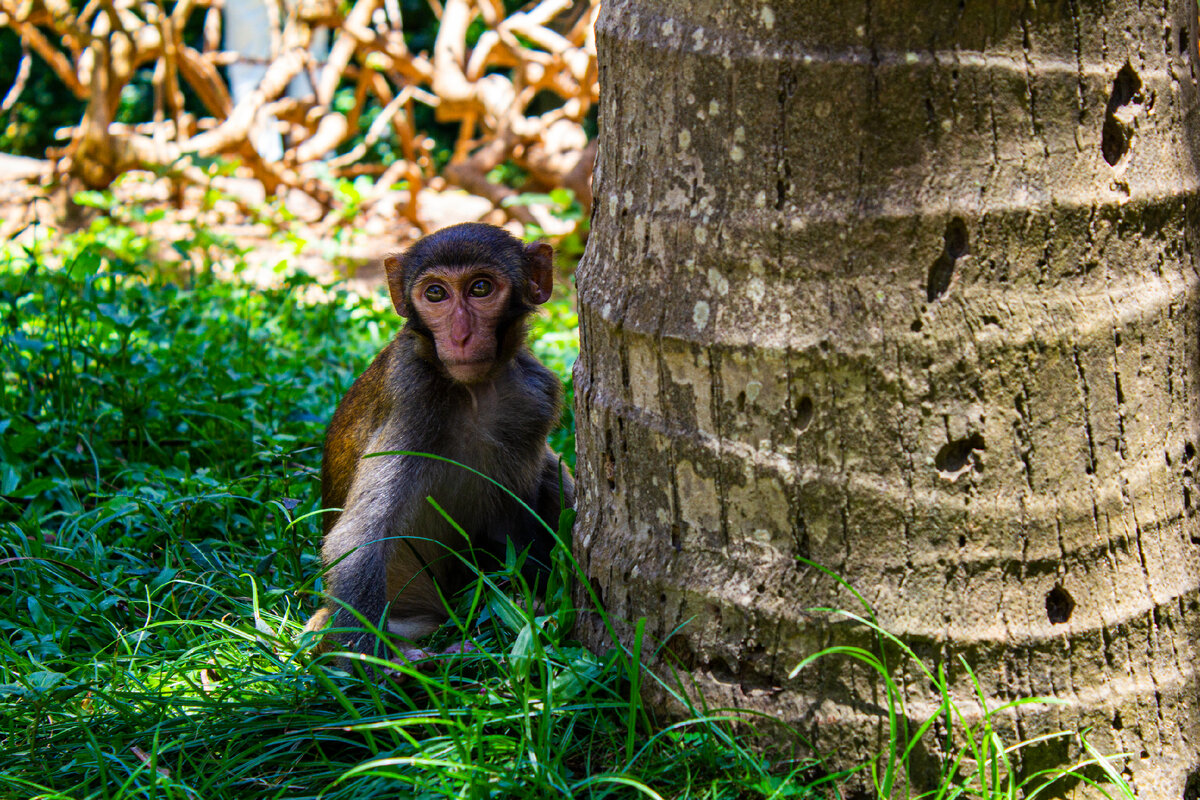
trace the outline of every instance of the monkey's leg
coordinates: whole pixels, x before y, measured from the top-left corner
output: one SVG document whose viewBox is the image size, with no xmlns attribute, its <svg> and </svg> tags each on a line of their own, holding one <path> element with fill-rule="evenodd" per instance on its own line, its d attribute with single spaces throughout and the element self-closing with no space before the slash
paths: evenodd
<svg viewBox="0 0 1200 800">
<path fill-rule="evenodd" d="M 344 513 L 339 523 L 326 538 L 323 554 L 326 562 L 331 565 L 328 575 L 331 596 L 337 601 L 330 609 L 335 628 L 364 629 L 364 623 L 378 627 L 386 624 L 385 568 L 391 543 L 381 536 L 385 529 L 355 529 L 348 526 L 355 521 L 352 515 Z M 384 650 L 370 630 L 353 630 L 336 633 L 336 639 L 347 649 L 366 654 L 384 655 Z M 347 530 L 339 531 L 343 523 L 347 523 Z"/>
<path fill-rule="evenodd" d="M 333 616 L 331 609 L 327 606 L 323 606 L 314 613 L 306 623 L 302 629 L 302 633 L 316 633 L 324 630 L 329 624 Z M 328 642 L 322 637 L 315 648 L 315 652 L 326 652 L 329 648 Z"/>
<path fill-rule="evenodd" d="M 322 556 L 327 568 L 326 578 L 333 601 L 329 605 L 335 628 L 363 629 L 363 622 L 386 630 L 389 602 L 392 597 L 388 584 L 393 560 L 405 552 L 396 536 L 412 529 L 419 501 L 428 492 L 424 472 L 409 458 L 388 456 L 366 459 L 360 463 L 344 504 L 345 508 L 324 538 Z M 342 646 L 357 652 L 383 656 L 386 650 L 370 631 L 342 631 L 334 635 Z M 368 444 L 369 453 L 395 449 L 386 435 L 380 435 Z M 326 617 L 314 618 L 310 624 L 320 624 Z"/>
<path fill-rule="evenodd" d="M 389 633 L 413 642 L 434 632 L 449 616 L 443 597 L 448 599 L 457 588 L 456 573 L 462 569 L 454 552 L 447 546 L 428 540 L 411 537 L 397 543 L 387 565 L 386 576 L 387 595 L 390 600 L 387 625 Z"/>
</svg>

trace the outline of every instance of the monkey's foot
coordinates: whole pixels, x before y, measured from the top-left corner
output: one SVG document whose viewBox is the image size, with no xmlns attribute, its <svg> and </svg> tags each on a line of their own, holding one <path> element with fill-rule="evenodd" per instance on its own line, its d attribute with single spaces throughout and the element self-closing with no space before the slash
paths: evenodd
<svg viewBox="0 0 1200 800">
<path fill-rule="evenodd" d="M 428 662 L 434 660 L 439 656 L 448 655 L 466 654 L 479 650 L 474 644 L 469 642 L 456 642 L 441 650 L 431 650 L 413 646 L 400 648 L 401 653 L 407 661 L 414 663 Z"/>
<path fill-rule="evenodd" d="M 400 647 L 400 653 L 409 669 L 430 670 L 437 661 L 439 656 L 460 655 L 476 652 L 479 648 L 470 642 L 457 642 L 441 650 L 430 650 L 414 646 Z M 396 683 L 403 683 L 411 677 L 411 672 L 389 667 L 375 667 L 375 671 L 382 676 Z"/>
</svg>

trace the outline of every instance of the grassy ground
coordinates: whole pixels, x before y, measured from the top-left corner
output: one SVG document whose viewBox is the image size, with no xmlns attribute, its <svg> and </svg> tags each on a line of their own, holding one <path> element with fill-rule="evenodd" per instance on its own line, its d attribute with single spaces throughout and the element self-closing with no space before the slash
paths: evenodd
<svg viewBox="0 0 1200 800">
<path fill-rule="evenodd" d="M 322 589 L 317 551 L 319 442 L 336 401 L 398 324 L 387 303 L 343 294 L 313 303 L 311 281 L 296 276 L 275 291 L 192 276 L 175 283 L 162 279 L 150 245 L 128 229 L 102 224 L 57 244 L 54 254 L 10 249 L 0 260 L 0 635 L 0 797 L 152 798 L 351 797 L 802 797 L 837 796 L 838 780 L 821 783 L 808 763 L 770 762 L 745 750 L 722 719 L 699 717 L 663 730 L 654 728 L 637 702 L 638 665 L 620 648 L 594 656 L 569 639 L 572 610 L 562 581 L 535 617 L 514 580 L 490 575 L 461 601 L 459 618 L 440 636 L 472 638 L 479 650 L 426 664 L 402 685 L 365 681 L 313 656 L 299 629 Z M 971 744 L 949 767 L 940 796 L 1017 797 L 1030 789 L 1007 784 L 1006 753 L 982 726 L 965 737 Z M 556 301 L 537 323 L 539 355 L 567 382 L 577 346 L 569 303 Z M 889 795 L 909 734 L 897 727 L 873 779 Z M 573 422 L 568 411 L 552 443 L 573 462 Z M 570 557 L 559 552 L 559 575 L 570 579 Z"/>
<path fill-rule="evenodd" d="M 701 723 L 653 737 L 631 697 L 628 660 L 617 650 L 597 658 L 563 637 L 572 613 L 562 592 L 549 598 L 544 616 L 533 617 L 510 599 L 497 575 L 465 600 L 459 626 L 481 646 L 476 653 L 432 663 L 402 686 L 371 684 L 314 660 L 298 632 L 319 591 L 317 470 L 323 426 L 341 394 L 397 326 L 387 303 L 343 294 L 315 304 L 303 276 L 274 291 L 198 278 L 186 289 L 159 278 L 147 246 L 127 230 L 102 228 L 74 238 L 50 258 L 11 251 L 0 266 L 0 362 L 3 366 L 0 454 L 0 796 L 95 797 L 271 797 L 627 795 L 650 783 L 666 794 L 718 794 L 723 786 L 776 786 L 764 762 L 731 746 L 720 726 Z M 539 355 L 566 380 L 577 348 L 570 306 L 561 300 L 537 321 Z M 573 459 L 573 425 L 568 412 L 552 443 Z"/>
</svg>

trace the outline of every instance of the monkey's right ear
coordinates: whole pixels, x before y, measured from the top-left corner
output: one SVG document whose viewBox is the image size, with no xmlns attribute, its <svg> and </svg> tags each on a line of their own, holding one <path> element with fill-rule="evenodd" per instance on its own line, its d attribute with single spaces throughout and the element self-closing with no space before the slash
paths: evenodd
<svg viewBox="0 0 1200 800">
<path fill-rule="evenodd" d="M 549 300 L 552 292 L 554 271 L 552 246 L 544 242 L 534 242 L 526 245 L 525 252 L 529 275 L 529 299 L 534 303 L 539 305 Z"/>
<path fill-rule="evenodd" d="M 392 255 L 387 257 L 383 261 L 387 278 L 389 292 L 395 309 L 399 315 L 407 319 L 412 316 L 404 286 L 402 265 L 399 256 Z"/>
</svg>

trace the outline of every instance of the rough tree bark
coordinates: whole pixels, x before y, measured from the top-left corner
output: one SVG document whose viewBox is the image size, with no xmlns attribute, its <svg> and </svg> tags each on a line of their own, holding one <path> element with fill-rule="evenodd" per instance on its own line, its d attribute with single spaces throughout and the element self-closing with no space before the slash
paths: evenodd
<svg viewBox="0 0 1200 800">
<path fill-rule="evenodd" d="M 852 632 L 806 609 L 823 605 L 858 610 L 852 597 L 797 556 L 831 568 L 864 594 L 885 627 L 949 670 L 958 703 L 973 704 L 963 657 L 993 704 L 1024 696 L 1056 696 L 1067 703 L 1025 707 L 1011 721 L 1019 738 L 1087 727 L 1100 750 L 1131 752 L 1124 768 L 1143 798 L 1195 797 L 1200 788 L 1197 658 L 1200 529 L 1196 516 L 1200 400 L 1197 316 L 1197 21 L 1195 2 L 971 0 L 777 2 L 750 0 L 606 0 L 597 28 L 603 91 L 594 226 L 579 277 L 582 354 L 576 373 L 581 514 L 576 527 L 576 550 L 626 643 L 637 617 L 712 705 L 764 710 L 796 726 L 846 766 L 880 748 L 879 696 L 868 674 L 850 665 L 787 674 L 802 657 Z M 1057 737 L 1024 750 L 1021 773 L 1074 758 L 1070 739 Z M 911 670 L 900 677 L 916 722 L 936 700 Z M 584 639 L 603 647 L 606 633 L 594 618 L 580 624 Z"/>
</svg>

